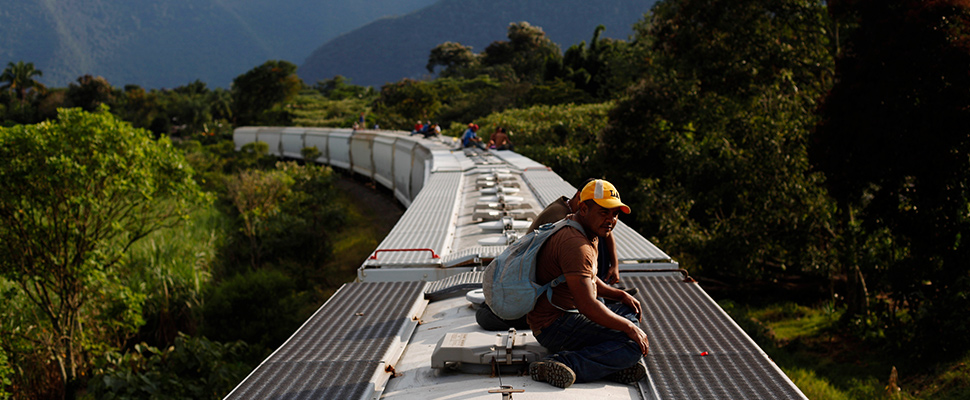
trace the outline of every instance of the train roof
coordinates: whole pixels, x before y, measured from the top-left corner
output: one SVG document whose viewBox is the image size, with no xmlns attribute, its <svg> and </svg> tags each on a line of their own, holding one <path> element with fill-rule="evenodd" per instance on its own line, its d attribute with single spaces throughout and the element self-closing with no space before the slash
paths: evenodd
<svg viewBox="0 0 970 400">
<path fill-rule="evenodd" d="M 577 383 L 565 390 L 532 380 L 523 372 L 528 362 L 545 353 L 528 331 L 488 332 L 477 325 L 475 315 L 484 266 L 520 235 L 546 204 L 577 190 L 548 168 L 515 152 L 462 149 L 450 138 L 422 139 L 400 132 L 310 128 L 238 128 L 234 136 L 237 148 L 254 141 L 268 142 L 274 155 L 297 157 L 304 146 L 323 145 L 320 161 L 370 177 L 392 190 L 407 209 L 393 229 L 358 270 L 357 280 L 344 285 L 226 397 L 232 399 L 503 399 L 568 399 L 572 398 L 667 399 L 804 399 L 805 395 L 673 259 L 621 221 L 614 231 L 622 286 L 635 288 L 644 311 L 641 327 L 650 339 L 650 353 L 643 358 L 648 377 L 633 385 L 604 382 Z"/>
</svg>

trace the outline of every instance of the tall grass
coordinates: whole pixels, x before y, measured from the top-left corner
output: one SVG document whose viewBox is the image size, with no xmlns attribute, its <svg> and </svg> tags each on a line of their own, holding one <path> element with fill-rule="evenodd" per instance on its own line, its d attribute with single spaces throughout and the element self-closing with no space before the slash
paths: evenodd
<svg viewBox="0 0 970 400">
<path fill-rule="evenodd" d="M 217 251 L 227 237 L 226 229 L 231 226 L 229 218 L 214 205 L 194 210 L 188 221 L 176 227 L 157 231 L 133 245 L 129 252 L 127 284 L 147 294 L 144 309 L 146 324 L 142 332 L 152 332 L 154 337 L 142 338 L 153 342 L 169 344 L 176 337 L 178 332 L 194 333 L 197 319 L 201 318 L 200 309 L 204 302 L 204 292 L 212 277 L 212 271 Z"/>
</svg>

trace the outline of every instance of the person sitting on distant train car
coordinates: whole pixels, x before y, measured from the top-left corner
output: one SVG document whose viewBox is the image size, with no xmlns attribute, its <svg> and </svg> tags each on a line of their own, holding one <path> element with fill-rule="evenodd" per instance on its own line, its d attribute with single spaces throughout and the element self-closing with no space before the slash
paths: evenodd
<svg viewBox="0 0 970 400">
<path fill-rule="evenodd" d="M 416 135 L 414 134 L 422 133 L 423 127 L 424 129 L 424 123 L 423 125 L 422 121 L 418 120 L 414 125 L 414 129 L 411 133 L 411 135 Z"/>
<path fill-rule="evenodd" d="M 565 218 L 577 210 L 580 200 L 581 190 L 577 190 L 571 198 L 562 196 L 545 207 L 532 222 L 526 233 L 534 231 L 537 227 L 547 223 L 552 223 Z M 608 284 L 615 284 L 619 281 L 618 262 L 613 235 L 610 233 L 598 241 L 598 277 Z M 499 317 L 489 308 L 487 304 L 483 304 L 476 312 L 476 321 L 483 329 L 491 331 L 506 331 L 511 327 L 518 329 L 530 329 L 525 317 L 514 320 L 506 320 Z M 627 289 L 620 288 L 635 296 L 638 290 L 634 288 Z M 588 184 L 596 179 L 588 178 L 579 188 L 583 188 Z"/>
<path fill-rule="evenodd" d="M 489 143 L 489 148 L 499 150 L 512 150 L 512 144 L 508 135 L 504 127 L 497 127 L 496 132 L 491 135 Z"/>
<path fill-rule="evenodd" d="M 485 146 L 482 142 L 480 138 L 475 134 L 479 128 L 479 126 L 473 123 L 468 123 L 468 129 L 464 133 L 462 137 L 462 143 L 463 147 L 468 147 L 475 146 L 485 151 Z"/>
<path fill-rule="evenodd" d="M 424 138 L 429 138 L 437 136 L 439 136 L 441 131 L 440 126 L 436 123 L 432 123 L 430 121 L 428 126 L 427 124 L 427 128 L 423 134 Z"/>
<path fill-rule="evenodd" d="M 529 372 L 532 379 L 546 382 L 563 389 L 575 383 L 607 379 L 626 384 L 633 383 L 646 376 L 645 368 L 640 362 L 641 357 L 648 353 L 649 345 L 647 336 L 638 325 L 642 309 L 639 301 L 625 291 L 610 286 L 597 277 L 598 242 L 600 237 L 607 237 L 616 225 L 620 213 L 630 213 L 630 208 L 622 203 L 616 187 L 604 180 L 593 180 L 581 190 L 577 212 L 568 217 L 579 223 L 585 232 L 572 228 L 564 228 L 551 236 L 540 250 L 537 257 L 536 282 L 544 284 L 561 275 L 565 275 L 566 283 L 553 288 L 552 303 L 544 296 L 540 296 L 533 310 L 526 315 L 536 340 L 551 353 L 545 358 L 530 364 Z M 597 300 L 598 296 L 619 301 L 609 305 Z M 563 311 L 571 309 L 579 312 Z"/>
</svg>

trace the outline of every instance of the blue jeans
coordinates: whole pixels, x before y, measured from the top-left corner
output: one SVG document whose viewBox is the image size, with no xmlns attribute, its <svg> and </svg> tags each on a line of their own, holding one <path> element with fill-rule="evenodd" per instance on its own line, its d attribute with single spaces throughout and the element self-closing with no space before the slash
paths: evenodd
<svg viewBox="0 0 970 400">
<path fill-rule="evenodd" d="M 534 337 L 551 353 L 546 359 L 562 362 L 574 371 L 577 382 L 587 382 L 597 380 L 613 373 L 632 366 L 639 361 L 642 356 L 639 345 L 622 332 L 606 328 L 596 323 L 579 313 L 565 313 Z M 625 318 L 637 323 L 637 316 L 627 305 L 615 303 L 606 306 L 612 311 Z"/>
</svg>

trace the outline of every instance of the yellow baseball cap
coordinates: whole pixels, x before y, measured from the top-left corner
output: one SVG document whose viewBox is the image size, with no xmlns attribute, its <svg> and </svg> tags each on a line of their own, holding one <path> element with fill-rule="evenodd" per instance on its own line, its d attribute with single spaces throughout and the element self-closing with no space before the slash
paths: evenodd
<svg viewBox="0 0 970 400">
<path fill-rule="evenodd" d="M 599 205 L 605 208 L 610 209 L 620 207 L 624 213 L 628 214 L 632 211 L 629 207 L 621 202 L 619 193 L 613 185 L 606 180 L 597 179 L 588 183 L 582 190 L 580 194 L 580 201 L 593 200 Z"/>
</svg>

